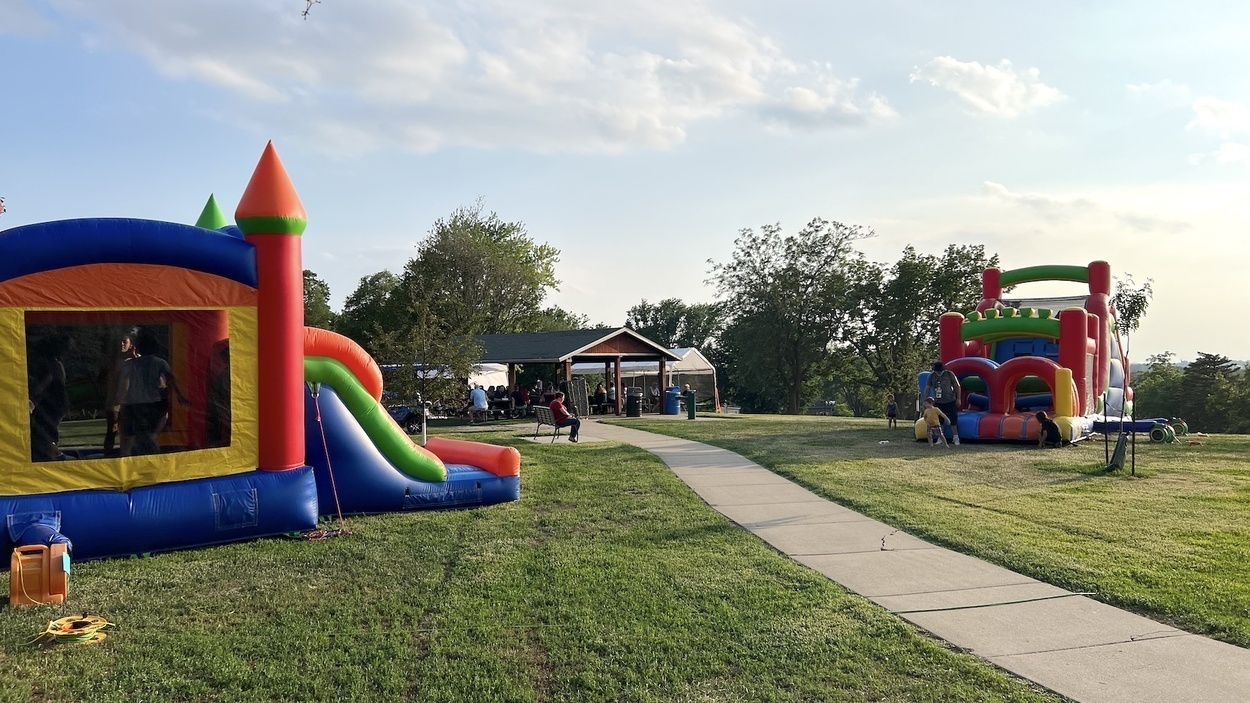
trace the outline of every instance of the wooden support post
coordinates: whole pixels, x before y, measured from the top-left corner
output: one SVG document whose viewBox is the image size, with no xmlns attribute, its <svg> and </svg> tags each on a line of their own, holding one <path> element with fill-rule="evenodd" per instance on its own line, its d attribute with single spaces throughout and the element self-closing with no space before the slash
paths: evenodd
<svg viewBox="0 0 1250 703">
<path fill-rule="evenodd" d="M 614 383 L 616 390 L 615 413 L 618 417 L 622 414 L 623 390 L 621 375 L 621 357 L 619 356 L 613 361 L 614 371 Z"/>
<path fill-rule="evenodd" d="M 667 385 L 665 377 L 666 361 L 663 357 L 660 357 L 658 363 L 658 379 L 660 396 L 657 403 L 657 414 L 663 413 L 666 390 Z"/>
</svg>

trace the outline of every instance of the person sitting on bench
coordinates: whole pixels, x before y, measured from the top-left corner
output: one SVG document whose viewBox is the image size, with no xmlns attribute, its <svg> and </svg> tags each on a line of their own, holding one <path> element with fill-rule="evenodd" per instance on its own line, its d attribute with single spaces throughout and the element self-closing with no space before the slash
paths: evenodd
<svg viewBox="0 0 1250 703">
<path fill-rule="evenodd" d="M 569 442 L 576 443 L 579 441 L 578 437 L 581 421 L 576 417 L 572 416 L 565 407 L 563 402 L 565 398 L 564 392 L 557 392 L 554 397 L 549 406 L 557 427 L 570 427 L 569 438 Z"/>
</svg>

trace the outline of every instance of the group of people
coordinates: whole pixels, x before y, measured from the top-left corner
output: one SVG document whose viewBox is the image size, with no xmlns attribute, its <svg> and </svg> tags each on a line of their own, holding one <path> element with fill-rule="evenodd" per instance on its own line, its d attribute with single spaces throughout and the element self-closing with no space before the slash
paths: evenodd
<svg viewBox="0 0 1250 703">
<path fill-rule="evenodd" d="M 607 386 L 601 381 L 596 387 L 592 397 L 592 411 L 596 410 L 601 414 L 606 414 L 616 407 L 617 399 L 617 390 L 615 384 Z"/>
<path fill-rule="evenodd" d="M 485 421 L 489 418 L 492 404 L 499 408 L 506 405 L 509 414 L 519 413 L 529 415 L 535 397 L 541 399 L 543 394 L 541 385 L 536 384 L 532 390 L 527 389 L 523 384 L 517 384 L 510 390 L 506 385 L 490 386 L 486 388 L 476 383 L 469 393 L 467 409 L 471 422 L 475 422 L 479 416 Z"/>
<path fill-rule="evenodd" d="M 160 356 L 160 346 L 154 332 L 126 333 L 117 339 L 105 360 L 105 405 L 106 425 L 104 441 L 104 456 L 128 456 L 159 453 L 158 437 L 169 419 L 169 398 L 171 394 L 185 406 L 188 402 L 168 362 Z M 32 345 L 28 365 L 28 387 L 33 461 L 52 461 L 67 458 L 60 448 L 60 425 L 68 415 L 70 409 L 64 360 L 72 345 L 69 336 L 58 332 L 47 336 Z"/>
<path fill-rule="evenodd" d="M 943 445 L 948 447 L 960 444 L 958 423 L 959 401 L 962 397 L 962 389 L 958 377 L 941 362 L 934 362 L 923 393 L 924 405 L 922 416 L 926 426 L 927 436 L 930 446 Z M 1062 434 L 1056 422 L 1044 411 L 1039 410 L 1034 414 L 1040 425 L 1038 447 L 1058 447 L 1063 445 Z M 898 405 L 893 394 L 888 394 L 886 405 L 886 412 L 889 428 L 897 427 Z M 946 439 L 943 424 L 950 426 L 952 438 L 949 444 Z"/>
</svg>

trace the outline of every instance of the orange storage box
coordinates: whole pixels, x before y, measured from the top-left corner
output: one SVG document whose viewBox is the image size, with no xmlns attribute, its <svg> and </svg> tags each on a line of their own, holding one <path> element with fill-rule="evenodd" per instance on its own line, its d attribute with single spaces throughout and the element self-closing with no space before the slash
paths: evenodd
<svg viewBox="0 0 1250 703">
<path fill-rule="evenodd" d="M 69 568 L 69 556 L 65 544 L 55 543 L 50 546 L 39 545 L 21 546 L 14 549 L 11 558 L 10 583 L 10 607 L 16 607 L 63 603 L 66 598 Z"/>
</svg>

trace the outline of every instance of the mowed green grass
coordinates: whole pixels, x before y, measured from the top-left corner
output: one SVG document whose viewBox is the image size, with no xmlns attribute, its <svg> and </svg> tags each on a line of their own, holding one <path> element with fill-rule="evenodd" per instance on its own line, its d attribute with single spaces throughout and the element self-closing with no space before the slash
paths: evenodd
<svg viewBox="0 0 1250 703">
<path fill-rule="evenodd" d="M 465 511 L 408 513 L 349 519 L 352 536 L 315 542 L 278 538 L 136 559 L 75 564 L 67 606 L 6 612 L 0 619 L 0 701 L 313 701 L 368 700 L 475 701 L 1059 701 L 967 654 L 956 653 L 824 578 L 787 560 L 707 507 L 664 466 L 640 450 L 616 444 L 540 445 L 519 442 L 524 458 L 521 502 Z M 102 644 L 41 651 L 25 645 L 51 618 L 83 611 L 104 615 L 121 626 Z M 509 442 L 504 433 L 472 435 Z"/>
<path fill-rule="evenodd" d="M 913 442 L 911 425 L 888 431 L 885 420 L 814 417 L 741 416 L 703 422 L 632 420 L 628 426 L 689 438 L 733 450 L 837 502 L 925 538 L 1065 588 L 1094 593 L 1101 600 L 1242 646 L 1250 646 L 1250 436 L 1189 437 L 1202 445 L 1161 445 L 1139 436 L 1136 478 L 1128 471 L 1104 474 L 1104 447 L 1101 440 L 1059 450 L 1039 450 L 1022 445 L 967 444 L 949 449 Z"/>
</svg>

